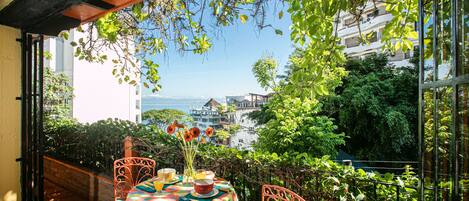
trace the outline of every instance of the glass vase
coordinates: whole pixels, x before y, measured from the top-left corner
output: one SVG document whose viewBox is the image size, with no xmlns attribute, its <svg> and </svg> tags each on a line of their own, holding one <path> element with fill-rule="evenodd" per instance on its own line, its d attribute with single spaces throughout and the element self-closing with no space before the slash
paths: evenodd
<svg viewBox="0 0 469 201">
<path fill-rule="evenodd" d="M 183 183 L 192 183 L 194 180 L 195 174 L 195 170 L 193 166 L 192 165 L 188 166 L 187 167 L 187 163 L 186 166 L 184 168 L 183 179 Z"/>
<path fill-rule="evenodd" d="M 195 170 L 193 162 L 194 162 L 195 154 L 195 150 L 192 148 L 187 148 L 187 147 L 183 149 L 184 155 L 184 166 L 183 179 L 183 183 L 192 183 L 194 180 L 195 174 Z"/>
</svg>

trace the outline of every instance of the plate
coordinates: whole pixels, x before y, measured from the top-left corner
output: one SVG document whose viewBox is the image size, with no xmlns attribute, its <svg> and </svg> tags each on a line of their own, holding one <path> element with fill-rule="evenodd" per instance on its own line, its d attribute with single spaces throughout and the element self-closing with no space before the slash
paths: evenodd
<svg viewBox="0 0 469 201">
<path fill-rule="evenodd" d="M 173 184 L 174 184 L 180 181 L 180 179 L 177 175 L 176 177 L 172 179 L 172 180 L 168 182 L 164 182 L 164 185 Z M 152 185 L 155 180 L 158 180 L 158 178 L 156 178 L 152 180 L 151 181 L 149 185 Z"/>
<path fill-rule="evenodd" d="M 215 196 L 219 193 L 218 189 L 216 189 L 214 188 L 210 193 L 206 194 L 200 194 L 198 193 L 194 190 L 191 191 L 191 195 L 197 198 L 209 198 Z"/>
</svg>

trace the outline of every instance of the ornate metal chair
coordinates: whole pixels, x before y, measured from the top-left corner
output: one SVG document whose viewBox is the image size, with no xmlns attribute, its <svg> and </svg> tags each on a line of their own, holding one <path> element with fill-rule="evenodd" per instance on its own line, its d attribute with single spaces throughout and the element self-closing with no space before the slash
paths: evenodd
<svg viewBox="0 0 469 201">
<path fill-rule="evenodd" d="M 304 199 L 294 192 L 288 189 L 279 186 L 273 185 L 263 185 L 262 188 L 262 201 L 305 201 L 305 199 Z"/>
<path fill-rule="evenodd" d="M 133 187 L 139 183 L 151 178 L 155 175 L 155 168 L 156 162 L 152 159 L 137 157 L 128 157 L 120 159 L 114 161 L 114 194 L 115 200 L 125 200 L 128 193 Z"/>
</svg>

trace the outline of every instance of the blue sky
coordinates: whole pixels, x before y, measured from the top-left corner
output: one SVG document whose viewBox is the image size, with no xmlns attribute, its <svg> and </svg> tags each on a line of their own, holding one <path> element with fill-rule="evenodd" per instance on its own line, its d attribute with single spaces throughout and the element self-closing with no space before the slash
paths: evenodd
<svg viewBox="0 0 469 201">
<path fill-rule="evenodd" d="M 270 55 L 274 57 L 278 60 L 281 68 L 288 60 L 288 56 L 293 50 L 290 40 L 290 33 L 289 29 L 290 21 L 288 14 L 285 10 L 286 15 L 281 19 L 267 20 L 277 28 L 283 31 L 283 35 L 276 35 L 273 29 L 269 28 L 259 31 L 255 27 L 251 20 L 244 24 L 239 23 L 233 26 L 221 28 L 222 32 L 218 38 L 212 38 L 213 45 L 209 52 L 203 55 L 196 55 L 189 53 L 182 55 L 174 51 L 174 49 L 169 49 L 165 55 L 158 55 L 154 59 L 160 66 L 159 71 L 161 78 L 162 91 L 152 95 L 151 90 L 145 89 L 143 94 L 144 96 L 153 95 L 164 97 L 189 98 L 206 98 L 215 97 L 219 98 L 228 95 L 242 95 L 250 92 L 259 93 L 266 93 L 258 84 L 251 71 L 251 67 L 253 63 L 263 56 Z"/>
</svg>

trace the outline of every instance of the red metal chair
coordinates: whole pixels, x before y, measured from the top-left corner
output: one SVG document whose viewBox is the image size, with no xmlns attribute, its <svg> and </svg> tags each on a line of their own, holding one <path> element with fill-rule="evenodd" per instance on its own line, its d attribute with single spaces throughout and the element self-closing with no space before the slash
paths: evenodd
<svg viewBox="0 0 469 201">
<path fill-rule="evenodd" d="M 263 185 L 262 188 L 262 201 L 305 201 L 305 199 L 304 199 L 294 192 L 288 189 L 279 186 L 273 185 Z"/>
<path fill-rule="evenodd" d="M 128 193 L 134 186 L 150 178 L 154 177 L 155 173 L 155 168 L 156 162 L 152 159 L 137 157 L 128 157 L 120 159 L 114 161 L 114 194 L 115 200 L 125 200 Z"/>
</svg>

